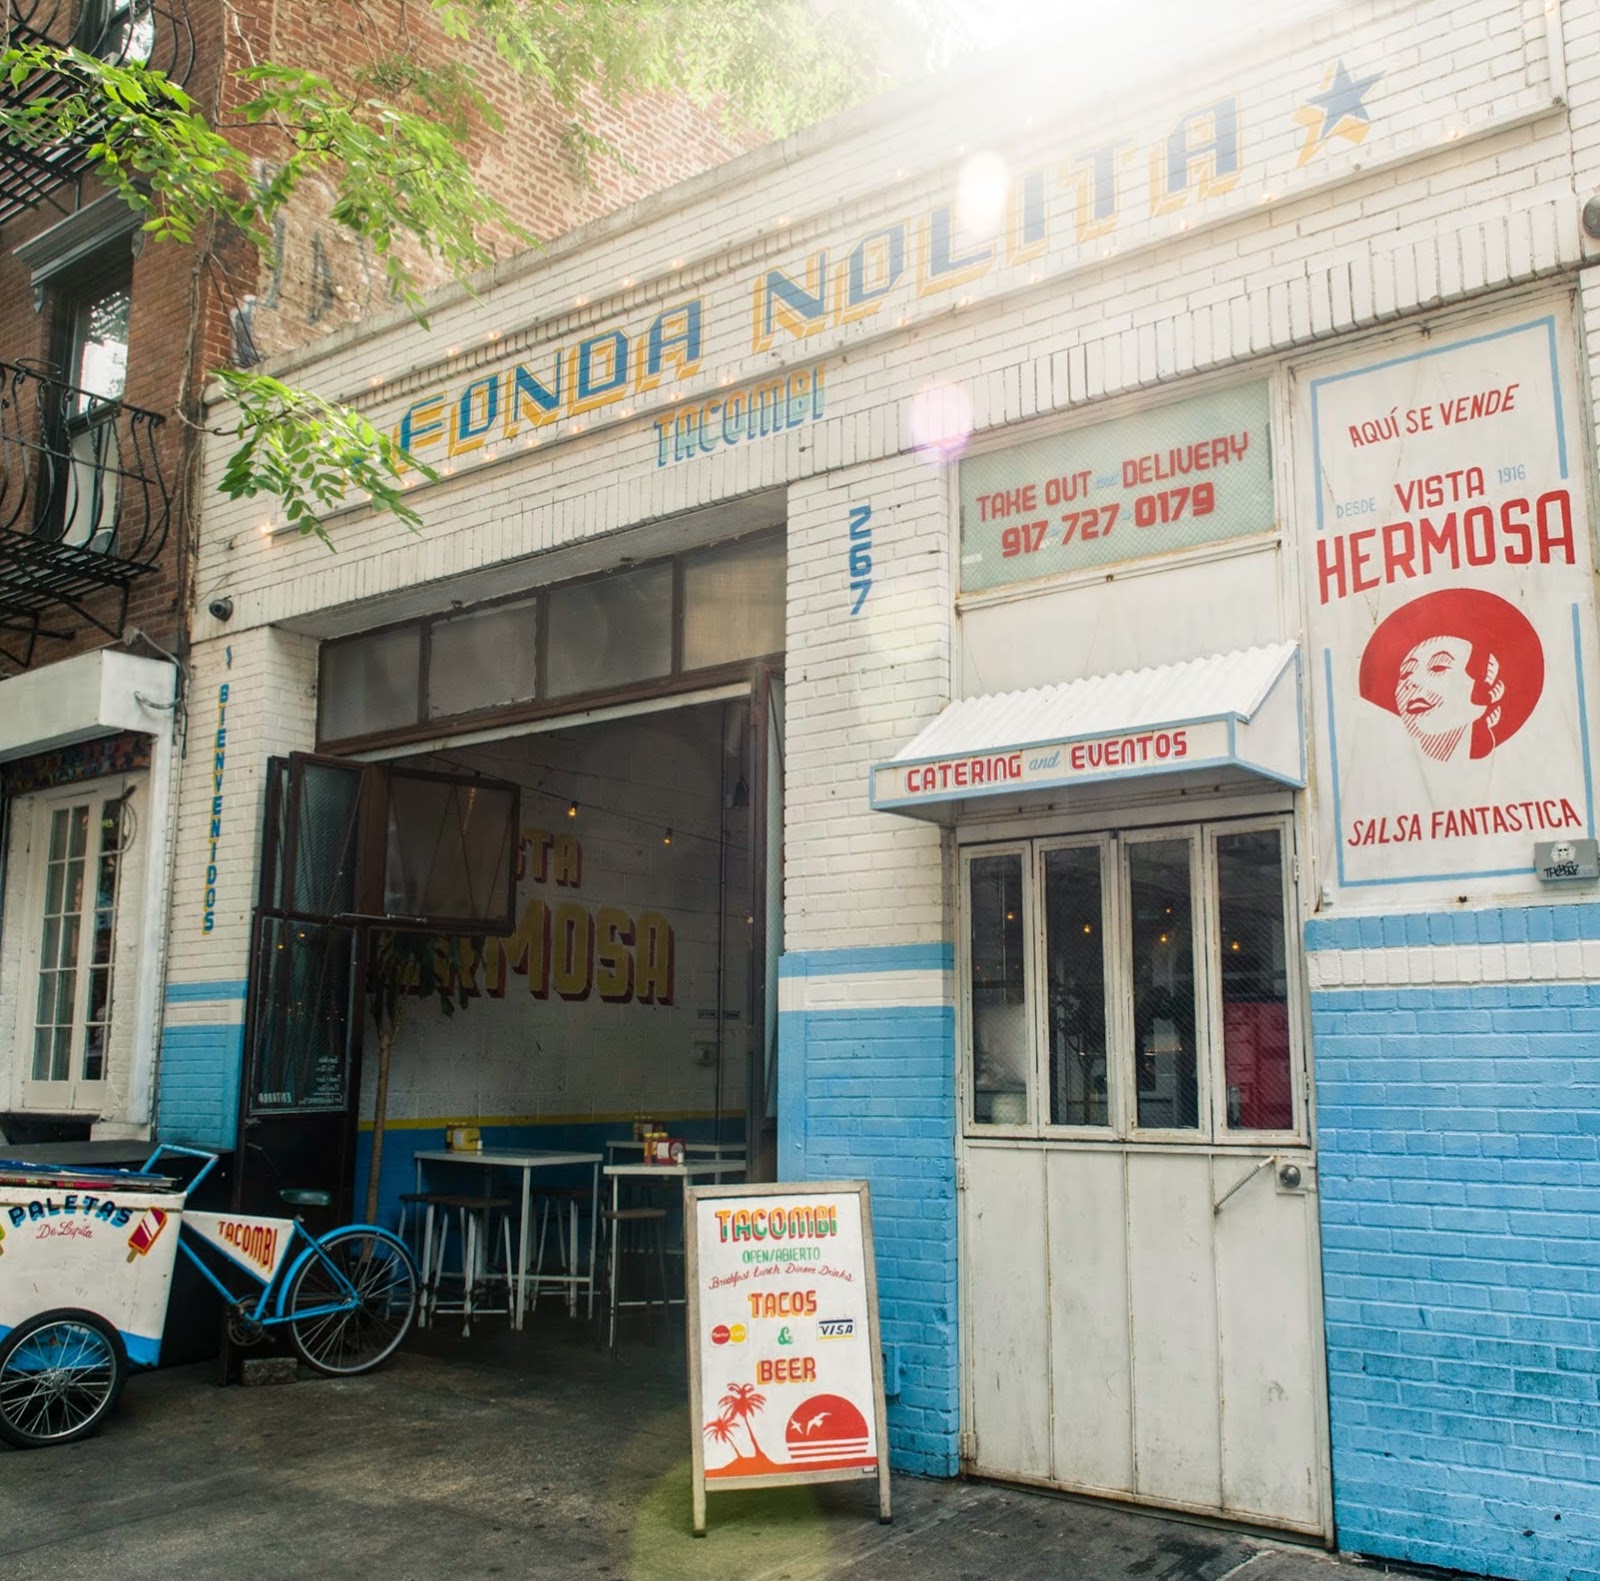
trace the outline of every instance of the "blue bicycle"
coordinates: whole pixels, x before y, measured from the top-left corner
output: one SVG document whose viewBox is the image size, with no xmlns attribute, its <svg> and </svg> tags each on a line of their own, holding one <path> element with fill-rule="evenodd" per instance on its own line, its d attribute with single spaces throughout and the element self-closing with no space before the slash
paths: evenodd
<svg viewBox="0 0 1600 1581">
<path fill-rule="evenodd" d="M 351 1224 L 314 1238 L 300 1220 L 189 1210 L 184 1200 L 218 1165 L 216 1153 L 162 1144 L 139 1172 L 59 1168 L 0 1162 L 0 1438 L 23 1449 L 70 1442 L 94 1432 L 114 1407 L 130 1367 L 156 1365 L 176 1255 L 182 1253 L 226 1303 L 230 1338 L 248 1346 L 281 1326 L 306 1364 L 327 1375 L 348 1376 L 372 1370 L 392 1355 L 409 1330 L 416 1312 L 418 1280 L 410 1254 L 398 1237 L 374 1225 Z M 157 1169 L 164 1161 L 198 1158 L 203 1165 L 184 1186 Z M 327 1206 L 327 1193 L 285 1190 L 278 1193 L 289 1207 Z"/>
</svg>

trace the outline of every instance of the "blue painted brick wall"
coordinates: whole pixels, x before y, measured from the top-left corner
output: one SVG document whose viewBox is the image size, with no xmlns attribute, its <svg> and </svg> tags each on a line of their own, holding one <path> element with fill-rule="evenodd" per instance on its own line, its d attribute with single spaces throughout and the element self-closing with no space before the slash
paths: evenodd
<svg viewBox="0 0 1600 1581">
<path fill-rule="evenodd" d="M 1330 991 L 1313 995 L 1325 1298 L 1335 1499 L 1340 1547 L 1417 1562 L 1539 1581 L 1600 1577 L 1600 984 L 1532 984 Z M 1600 937 L 1600 907 L 1573 906 L 1427 917 L 1343 919 L 1307 927 L 1308 949 Z"/>
<path fill-rule="evenodd" d="M 786 1179 L 865 1178 L 870 1183 L 883 1343 L 899 1359 L 898 1388 L 889 1380 L 888 1421 L 892 1464 L 900 1471 L 951 1477 L 959 1470 L 958 1307 L 955 1168 L 954 1012 L 947 1006 L 856 1011 L 787 1012 L 780 1016 L 779 1175 Z"/>
<path fill-rule="evenodd" d="M 157 1091 L 157 1136 L 160 1141 L 227 1150 L 235 1146 L 243 1053 L 243 1025 L 236 1022 L 215 1024 L 180 1024 L 164 1028 Z"/>
</svg>

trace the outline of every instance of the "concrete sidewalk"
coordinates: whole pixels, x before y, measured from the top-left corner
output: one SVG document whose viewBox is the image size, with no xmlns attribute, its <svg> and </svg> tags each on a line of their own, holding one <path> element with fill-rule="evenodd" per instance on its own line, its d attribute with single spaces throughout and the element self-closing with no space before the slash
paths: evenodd
<svg viewBox="0 0 1600 1581">
<path fill-rule="evenodd" d="M 669 1343 L 634 1348 L 613 1363 L 571 1334 L 558 1344 L 544 1333 L 424 1336 L 378 1374 L 345 1382 L 313 1377 L 270 1388 L 216 1388 L 208 1365 L 135 1376 L 101 1435 L 76 1446 L 24 1454 L 0 1448 L 0 1576 L 14 1581 L 170 1581 L 175 1577 L 412 1581 L 491 1576 L 640 1581 L 972 1581 L 1137 1577 L 1144 1581 L 1331 1581 L 1373 1569 L 1284 1542 L 985 1484 L 895 1479 L 893 1526 L 878 1525 L 873 1483 L 713 1496 L 707 1539 L 690 1538 L 689 1449 L 682 1369 Z"/>
</svg>

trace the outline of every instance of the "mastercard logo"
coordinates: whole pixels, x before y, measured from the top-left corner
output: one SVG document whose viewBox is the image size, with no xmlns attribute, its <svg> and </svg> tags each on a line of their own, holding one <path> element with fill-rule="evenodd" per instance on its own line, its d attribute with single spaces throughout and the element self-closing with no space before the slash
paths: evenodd
<svg viewBox="0 0 1600 1581">
<path fill-rule="evenodd" d="M 716 1325 L 710 1335 L 712 1343 L 719 1346 L 731 1343 L 744 1343 L 747 1337 L 746 1327 L 742 1324 L 729 1325 Z"/>
</svg>

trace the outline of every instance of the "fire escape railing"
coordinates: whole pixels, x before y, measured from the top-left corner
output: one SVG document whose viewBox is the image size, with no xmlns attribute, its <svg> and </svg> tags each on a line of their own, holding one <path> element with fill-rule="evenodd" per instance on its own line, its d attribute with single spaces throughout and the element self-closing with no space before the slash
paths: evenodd
<svg viewBox="0 0 1600 1581">
<path fill-rule="evenodd" d="M 157 568 L 167 538 L 173 495 L 156 442 L 164 417 L 121 402 L 107 401 L 25 366 L 0 362 L 0 655 L 26 669 L 39 636 L 66 638 L 74 634 L 58 625 L 64 610 L 115 638 L 121 636 L 132 584 Z"/>
<path fill-rule="evenodd" d="M 62 48 L 70 46 L 117 64 L 137 62 L 159 70 L 179 86 L 186 82 L 194 64 L 195 43 L 184 0 L 9 0 L 4 45 L 46 44 Z M 0 226 L 36 205 L 64 183 L 74 181 L 93 166 L 92 149 L 104 128 L 104 118 L 90 114 L 68 139 L 40 147 L 24 147 L 9 137 L 0 146 Z M 0 105 L 12 108 L 77 94 L 81 87 L 68 74 L 36 71 L 14 86 L 8 77 L 0 77 Z"/>
</svg>

